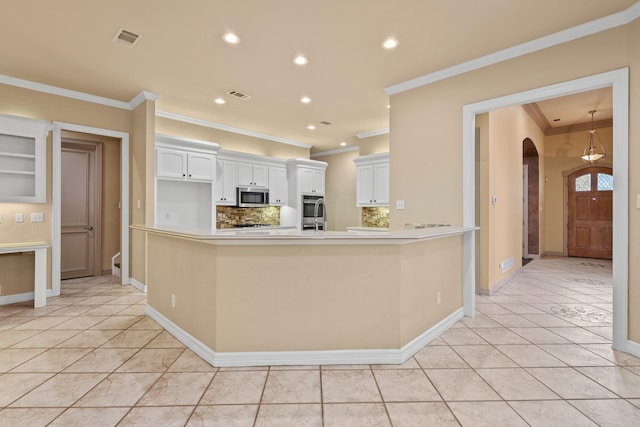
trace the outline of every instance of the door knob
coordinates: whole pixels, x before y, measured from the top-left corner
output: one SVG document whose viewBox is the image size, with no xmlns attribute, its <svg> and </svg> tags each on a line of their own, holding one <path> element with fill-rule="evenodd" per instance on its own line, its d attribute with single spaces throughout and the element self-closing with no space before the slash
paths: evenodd
<svg viewBox="0 0 640 427">
<path fill-rule="evenodd" d="M 86 230 L 91 231 L 95 228 L 92 226 L 88 226 L 90 227 L 85 227 Z"/>
</svg>

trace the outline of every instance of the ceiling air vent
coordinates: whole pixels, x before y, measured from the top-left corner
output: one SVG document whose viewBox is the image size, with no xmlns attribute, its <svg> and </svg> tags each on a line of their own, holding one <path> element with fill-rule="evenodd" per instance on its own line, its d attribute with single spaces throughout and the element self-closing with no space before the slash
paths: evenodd
<svg viewBox="0 0 640 427">
<path fill-rule="evenodd" d="M 251 95 L 249 95 L 233 90 L 231 90 L 227 92 L 228 95 L 233 96 L 239 99 L 246 100 L 251 98 Z"/>
<path fill-rule="evenodd" d="M 112 41 L 120 43 L 125 45 L 129 47 L 133 47 L 139 42 L 142 37 L 141 35 L 132 32 L 125 29 L 121 27 L 116 33 L 113 38 Z"/>
<path fill-rule="evenodd" d="M 324 125 L 331 125 L 331 122 L 325 121 L 321 121 L 320 123 Z"/>
</svg>

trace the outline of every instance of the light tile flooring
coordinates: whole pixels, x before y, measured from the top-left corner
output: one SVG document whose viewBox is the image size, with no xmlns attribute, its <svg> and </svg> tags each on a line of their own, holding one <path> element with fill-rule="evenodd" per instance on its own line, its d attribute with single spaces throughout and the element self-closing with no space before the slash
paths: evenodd
<svg viewBox="0 0 640 427">
<path fill-rule="evenodd" d="M 32 309 L 27 303 L 0 307 L 0 426 L 226 426 L 398 426 L 636 426 L 640 425 L 640 359 L 611 350 L 611 262 L 595 260 L 547 258 L 531 262 L 493 297 L 477 297 L 477 317 L 463 319 L 401 366 L 323 366 L 217 369 L 209 366 L 144 314 L 145 296 L 130 286 L 122 287 L 108 277 L 63 282 L 63 296 L 49 299 L 46 308 Z"/>
</svg>

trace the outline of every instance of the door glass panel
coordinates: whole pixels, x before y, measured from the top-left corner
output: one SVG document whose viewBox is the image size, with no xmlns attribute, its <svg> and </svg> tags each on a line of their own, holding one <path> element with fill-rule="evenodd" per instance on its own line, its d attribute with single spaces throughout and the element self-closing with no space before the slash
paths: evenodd
<svg viewBox="0 0 640 427">
<path fill-rule="evenodd" d="M 587 191 L 591 191 L 591 174 L 586 174 L 576 178 L 575 183 L 575 190 L 576 192 Z"/>
<path fill-rule="evenodd" d="M 613 176 L 608 174 L 602 173 L 598 173 L 597 182 L 597 190 L 600 191 L 612 191 L 613 189 Z"/>
</svg>

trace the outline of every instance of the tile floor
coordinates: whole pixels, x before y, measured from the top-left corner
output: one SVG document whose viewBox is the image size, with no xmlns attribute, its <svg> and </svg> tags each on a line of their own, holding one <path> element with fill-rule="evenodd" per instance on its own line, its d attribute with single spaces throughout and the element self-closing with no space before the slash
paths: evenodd
<svg viewBox="0 0 640 427">
<path fill-rule="evenodd" d="M 240 426 L 503 426 L 640 426 L 640 359 L 611 350 L 611 262 L 594 260 L 547 258 L 529 263 L 518 276 L 491 297 L 477 297 L 477 317 L 463 319 L 401 366 L 293 366 L 289 367 L 217 369 L 205 363 L 144 314 L 146 296 L 130 286 L 122 287 L 109 277 L 64 281 L 61 296 L 49 299 L 46 308 L 34 309 L 26 303 L 0 307 L 0 426 Z"/>
</svg>

